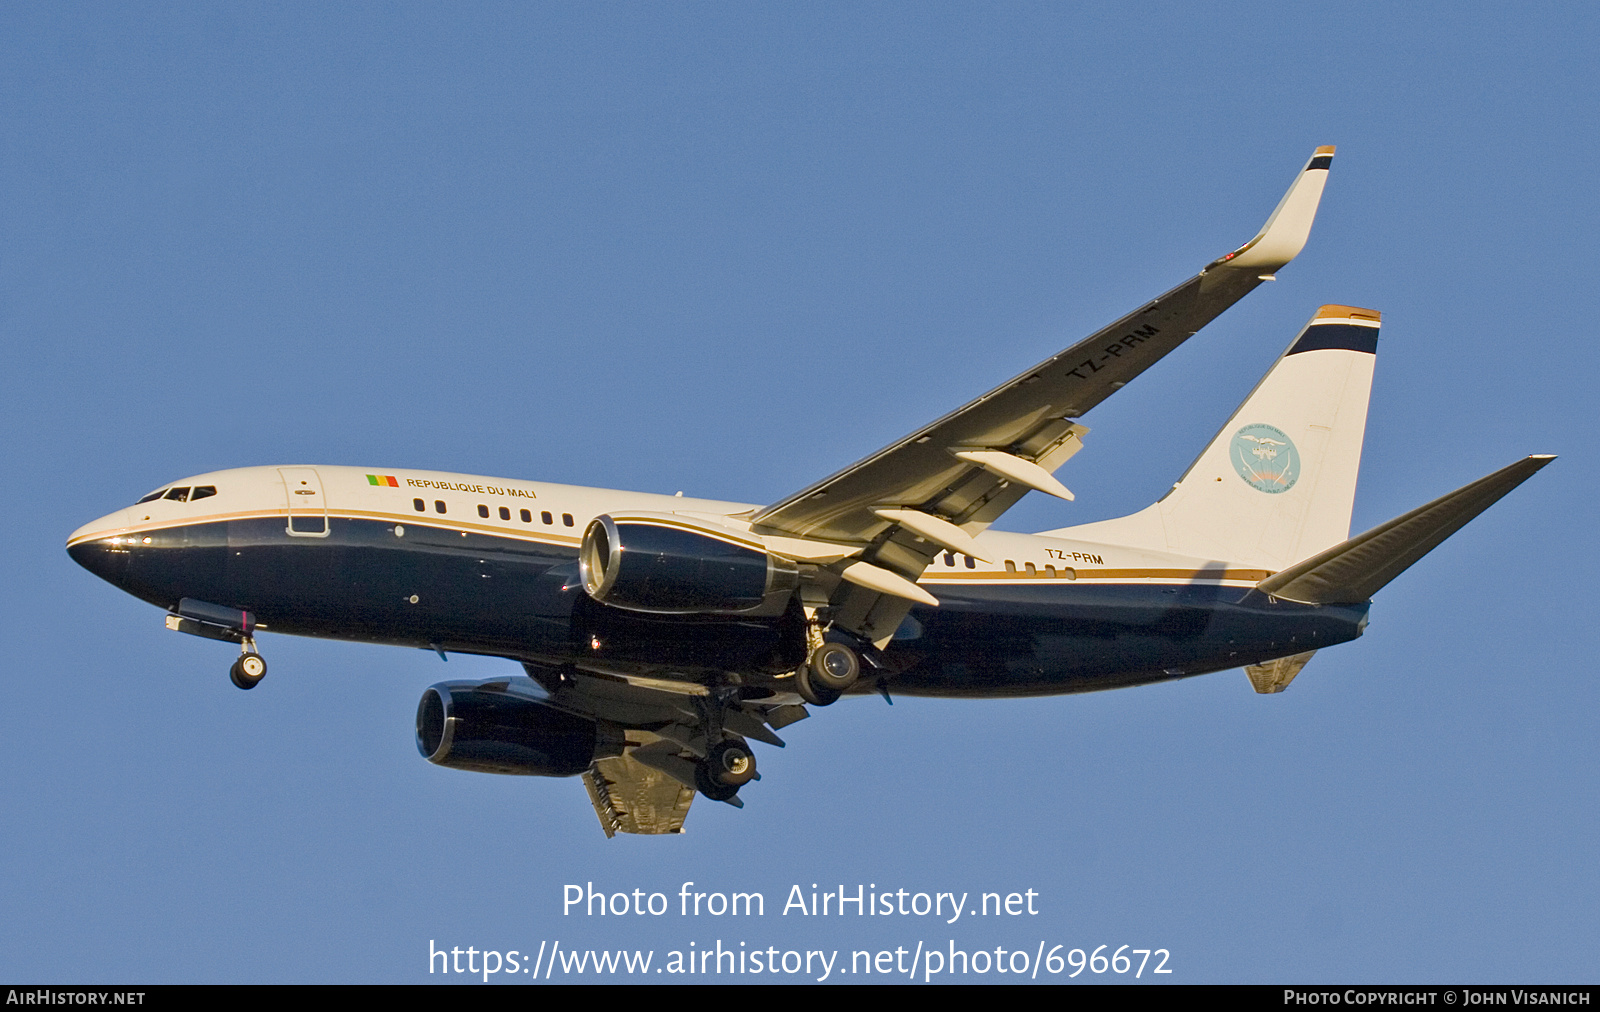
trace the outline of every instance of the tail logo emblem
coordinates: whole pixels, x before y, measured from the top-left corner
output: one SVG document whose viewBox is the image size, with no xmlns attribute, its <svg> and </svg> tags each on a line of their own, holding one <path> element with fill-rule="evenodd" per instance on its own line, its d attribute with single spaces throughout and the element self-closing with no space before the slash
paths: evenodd
<svg viewBox="0 0 1600 1012">
<path fill-rule="evenodd" d="M 1293 487 L 1299 477 L 1301 464 L 1299 452 L 1286 433 L 1271 425 L 1256 423 L 1241 428 L 1232 439 L 1229 455 L 1239 476 L 1253 488 L 1266 493 L 1282 493 Z"/>
</svg>

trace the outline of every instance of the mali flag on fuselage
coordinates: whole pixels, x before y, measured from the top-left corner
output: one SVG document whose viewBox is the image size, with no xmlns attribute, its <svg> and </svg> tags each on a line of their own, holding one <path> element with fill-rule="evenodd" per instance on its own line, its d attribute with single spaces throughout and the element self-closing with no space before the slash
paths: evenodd
<svg viewBox="0 0 1600 1012">
<path fill-rule="evenodd" d="M 366 476 L 370 485 L 376 486 L 399 487 L 398 479 L 394 476 L 389 476 L 369 474 Z"/>
</svg>

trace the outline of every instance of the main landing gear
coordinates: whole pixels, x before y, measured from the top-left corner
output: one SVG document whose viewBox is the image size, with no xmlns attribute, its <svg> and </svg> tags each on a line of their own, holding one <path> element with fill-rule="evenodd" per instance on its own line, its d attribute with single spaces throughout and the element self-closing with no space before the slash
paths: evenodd
<svg viewBox="0 0 1600 1012">
<path fill-rule="evenodd" d="M 234 685 L 243 690 L 253 689 L 264 677 L 267 670 L 267 665 L 264 659 L 255 649 L 253 639 L 246 639 L 243 643 L 241 656 L 231 665 L 230 678 Z"/>
<path fill-rule="evenodd" d="M 834 702 L 858 680 L 862 664 L 857 652 L 845 643 L 829 641 L 818 646 L 807 661 L 796 673 L 796 691 L 808 703 L 819 706 L 827 706 Z"/>
<path fill-rule="evenodd" d="M 706 758 L 696 765 L 695 780 L 699 791 L 711 800 L 726 802 L 734 799 L 740 787 L 757 777 L 755 756 L 742 742 L 726 740 L 712 748 Z"/>
</svg>

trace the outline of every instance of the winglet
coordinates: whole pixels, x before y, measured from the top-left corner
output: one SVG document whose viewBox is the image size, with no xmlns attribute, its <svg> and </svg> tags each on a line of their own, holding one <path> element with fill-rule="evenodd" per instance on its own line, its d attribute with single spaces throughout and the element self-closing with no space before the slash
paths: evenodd
<svg viewBox="0 0 1600 1012">
<path fill-rule="evenodd" d="M 1335 149 L 1332 144 L 1318 147 L 1256 237 L 1237 250 L 1213 262 L 1207 269 L 1222 267 L 1251 269 L 1269 275 L 1291 261 L 1305 245 L 1319 204 Z"/>
</svg>

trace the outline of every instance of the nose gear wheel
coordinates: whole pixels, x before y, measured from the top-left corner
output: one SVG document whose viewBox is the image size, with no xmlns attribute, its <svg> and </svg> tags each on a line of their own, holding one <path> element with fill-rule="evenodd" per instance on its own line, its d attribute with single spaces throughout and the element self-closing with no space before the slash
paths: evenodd
<svg viewBox="0 0 1600 1012">
<path fill-rule="evenodd" d="M 230 679 L 237 688 L 246 690 L 254 688 L 265 677 L 267 666 L 263 657 L 254 651 L 246 651 L 234 662 L 230 670 Z"/>
</svg>

